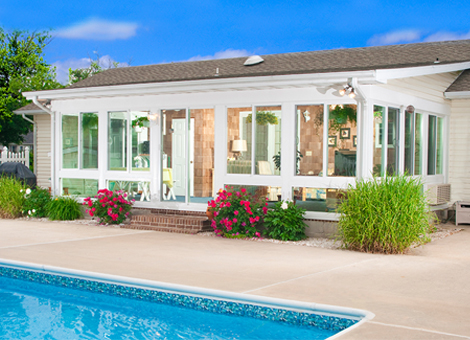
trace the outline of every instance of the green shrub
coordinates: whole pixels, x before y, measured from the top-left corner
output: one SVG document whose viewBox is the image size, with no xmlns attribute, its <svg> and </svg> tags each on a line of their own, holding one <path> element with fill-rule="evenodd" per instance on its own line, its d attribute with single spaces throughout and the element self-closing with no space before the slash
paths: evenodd
<svg viewBox="0 0 470 340">
<path fill-rule="evenodd" d="M 35 189 L 31 190 L 31 192 L 25 196 L 26 199 L 23 206 L 23 214 L 32 217 L 47 217 L 47 205 L 51 200 L 51 196 L 48 190 L 40 188 Z"/>
<path fill-rule="evenodd" d="M 68 196 L 58 197 L 52 200 L 48 203 L 46 207 L 49 219 L 52 220 L 74 220 L 82 217 L 82 213 L 80 208 L 81 206 L 76 200 L 75 198 Z"/>
<path fill-rule="evenodd" d="M 422 189 L 421 180 L 402 175 L 400 176 L 391 176 L 380 179 L 375 178 L 369 181 L 357 181 L 355 189 L 351 185 L 347 194 L 347 199 L 342 202 L 339 208 L 341 214 L 338 227 L 339 236 L 342 240 L 345 247 L 354 250 L 358 250 L 366 252 L 395 253 L 401 253 L 415 242 L 421 243 L 426 240 L 425 236 L 430 227 L 428 220 L 428 208 Z"/>
<path fill-rule="evenodd" d="M 0 176 L 0 218 L 16 218 L 20 216 L 22 212 L 23 204 L 25 200 L 25 195 L 26 187 L 24 183 L 12 177 Z"/>
<path fill-rule="evenodd" d="M 267 213 L 264 218 L 264 224 L 267 229 L 268 236 L 275 239 L 286 241 L 298 241 L 306 238 L 305 229 L 307 227 L 303 220 L 303 216 L 306 210 L 296 206 L 293 202 L 289 202 L 279 202 L 275 204 L 275 208 L 267 211 Z"/>
</svg>

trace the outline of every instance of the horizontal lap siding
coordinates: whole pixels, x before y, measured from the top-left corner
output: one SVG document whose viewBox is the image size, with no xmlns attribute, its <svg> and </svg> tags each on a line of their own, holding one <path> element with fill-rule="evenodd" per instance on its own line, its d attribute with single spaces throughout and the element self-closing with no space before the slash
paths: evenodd
<svg viewBox="0 0 470 340">
<path fill-rule="evenodd" d="M 400 79 L 389 80 L 387 84 L 380 86 L 395 91 L 400 92 L 441 103 L 447 102 L 443 94 L 446 90 L 458 76 L 459 72 L 450 72 L 446 73 Z"/>
<path fill-rule="evenodd" d="M 470 153 L 469 149 L 470 143 L 470 99 L 460 100 L 453 99 L 452 103 L 450 123 L 449 161 L 449 181 L 451 185 L 452 202 L 457 201 L 463 201 L 470 202 Z"/>
<path fill-rule="evenodd" d="M 51 151 L 51 121 L 49 115 L 35 115 L 33 120 L 37 123 L 36 138 L 36 160 L 37 164 L 35 165 L 38 185 L 45 188 L 50 188 L 51 168 L 51 158 L 49 155 Z"/>
</svg>

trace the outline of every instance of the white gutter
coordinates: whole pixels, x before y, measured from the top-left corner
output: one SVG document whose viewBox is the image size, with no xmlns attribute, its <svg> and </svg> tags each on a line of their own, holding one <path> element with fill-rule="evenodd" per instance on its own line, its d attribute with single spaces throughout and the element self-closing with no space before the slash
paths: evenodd
<svg viewBox="0 0 470 340">
<path fill-rule="evenodd" d="M 403 68 L 383 69 L 377 70 L 377 80 L 380 81 L 385 82 L 390 79 L 394 79 L 412 77 L 441 73 L 460 71 L 470 69 L 470 62 L 461 62 L 459 63 L 445 64 L 441 64 L 437 63 L 429 66 L 411 67 Z"/>
<path fill-rule="evenodd" d="M 39 102 L 37 96 L 35 96 L 31 98 L 34 104 L 47 113 L 51 116 L 51 191 L 52 195 L 55 195 L 55 132 L 54 134 L 55 128 L 55 116 L 54 112 L 50 110 Z M 35 164 L 35 169 L 37 168 L 37 164 Z M 35 149 L 35 155 L 36 153 L 37 149 L 36 151 Z"/>
<path fill-rule="evenodd" d="M 470 99 L 470 91 L 458 91 L 454 92 L 444 92 L 445 98 L 448 99 Z"/>
<path fill-rule="evenodd" d="M 164 94 L 216 91 L 245 90 L 249 90 L 257 88 L 267 88 L 302 87 L 335 83 L 340 84 L 346 82 L 348 78 L 355 77 L 361 80 L 362 84 L 372 84 L 376 83 L 376 71 L 371 70 L 367 71 L 343 72 L 285 75 L 223 78 L 179 81 L 152 83 L 143 83 L 119 85 L 90 87 L 84 88 L 75 88 L 28 92 L 22 93 L 28 100 L 37 97 L 43 99 L 58 99 L 90 97 L 99 97 L 123 95 Z"/>
</svg>

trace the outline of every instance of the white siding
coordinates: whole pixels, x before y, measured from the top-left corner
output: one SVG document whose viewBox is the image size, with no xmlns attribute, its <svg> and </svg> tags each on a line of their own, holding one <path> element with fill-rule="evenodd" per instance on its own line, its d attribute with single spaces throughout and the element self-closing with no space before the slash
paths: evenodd
<svg viewBox="0 0 470 340">
<path fill-rule="evenodd" d="M 443 92 L 449 87 L 459 74 L 459 72 L 450 72 L 446 73 L 400 79 L 389 80 L 387 84 L 379 86 L 395 91 L 434 101 L 441 103 L 448 102 L 444 97 Z"/>
<path fill-rule="evenodd" d="M 35 166 L 37 178 L 37 184 L 42 187 L 46 188 L 50 188 L 51 168 L 51 157 L 49 156 L 51 151 L 51 124 L 50 115 L 46 114 L 42 115 L 35 115 L 33 120 L 37 123 L 36 130 L 36 162 Z"/>
<path fill-rule="evenodd" d="M 470 154 L 469 150 L 470 144 L 470 99 L 458 100 L 453 99 L 451 108 L 449 146 L 449 181 L 451 185 L 451 201 L 463 201 L 470 202 Z"/>
</svg>

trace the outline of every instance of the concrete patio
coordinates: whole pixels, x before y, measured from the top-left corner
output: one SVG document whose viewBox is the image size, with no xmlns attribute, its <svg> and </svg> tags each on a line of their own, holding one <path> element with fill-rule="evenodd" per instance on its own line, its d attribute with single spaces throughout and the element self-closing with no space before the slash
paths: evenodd
<svg viewBox="0 0 470 340">
<path fill-rule="evenodd" d="M 340 339 L 470 339 L 470 226 L 463 226 L 464 231 L 413 250 L 409 255 L 380 255 L 279 244 L 225 239 L 201 236 L 52 222 L 37 222 L 22 220 L 0 220 L 0 258 L 69 268 L 250 294 L 364 309 L 376 314 L 374 319 L 344 335 Z"/>
</svg>

